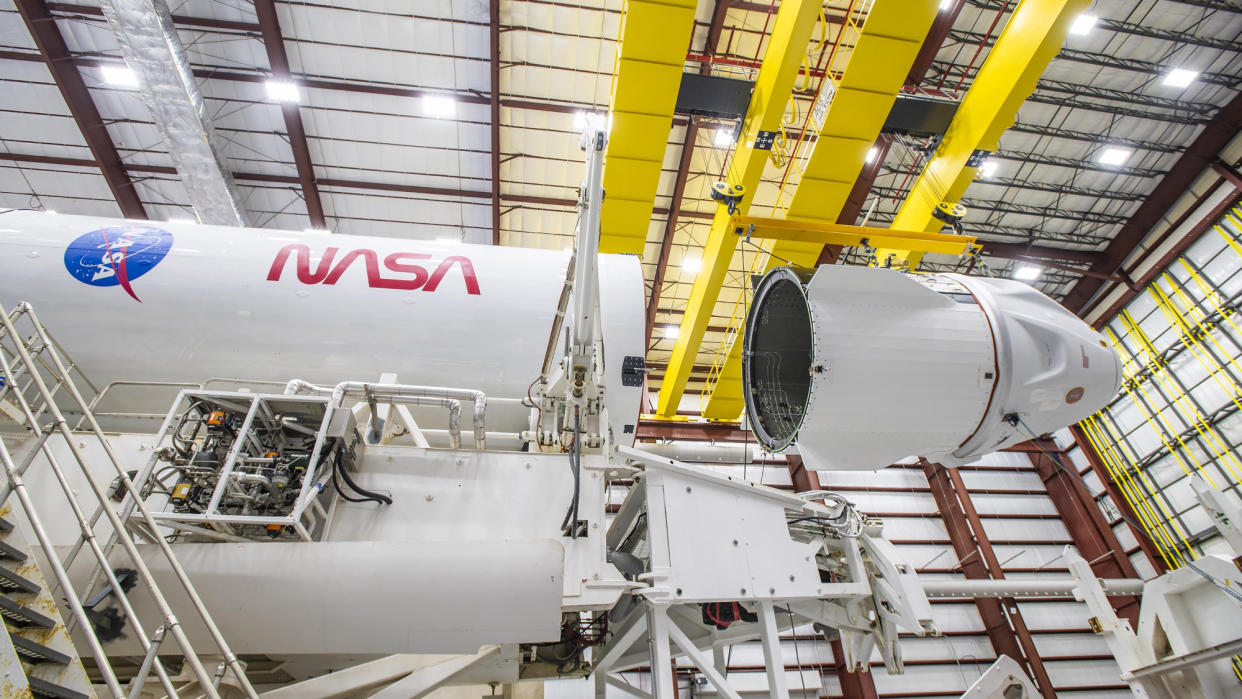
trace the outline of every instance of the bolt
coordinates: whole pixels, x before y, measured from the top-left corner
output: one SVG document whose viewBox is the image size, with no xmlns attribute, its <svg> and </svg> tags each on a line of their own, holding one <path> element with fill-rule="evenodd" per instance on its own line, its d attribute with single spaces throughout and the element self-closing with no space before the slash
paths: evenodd
<svg viewBox="0 0 1242 699">
<path fill-rule="evenodd" d="M 774 587 L 770 587 L 769 592 L 770 594 L 774 594 L 775 593 L 775 589 Z"/>
<path fill-rule="evenodd" d="M 430 502 L 434 500 L 434 496 L 432 494 L 428 494 L 424 497 L 426 501 Z"/>
<path fill-rule="evenodd" d="M 746 593 L 746 588 L 741 588 L 740 590 L 740 594 L 743 595 L 747 594 Z"/>
<path fill-rule="evenodd" d="M 790 582 L 794 582 L 795 581 L 795 577 L 794 575 L 790 575 L 789 578 Z"/>
<path fill-rule="evenodd" d="M 677 596 L 681 596 L 682 594 L 682 590 L 681 588 L 677 588 L 675 592 Z"/>
<path fill-rule="evenodd" d="M 739 541 L 735 539 L 731 541 L 734 547 L 739 546 Z"/>
<path fill-rule="evenodd" d="M 689 493 L 692 491 L 692 488 L 688 486 L 686 488 L 686 492 Z"/>
</svg>

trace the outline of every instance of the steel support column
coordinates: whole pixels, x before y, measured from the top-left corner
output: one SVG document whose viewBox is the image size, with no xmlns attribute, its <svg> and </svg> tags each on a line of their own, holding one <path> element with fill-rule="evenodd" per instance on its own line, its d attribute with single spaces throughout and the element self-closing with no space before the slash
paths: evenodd
<svg viewBox="0 0 1242 699">
<path fill-rule="evenodd" d="M 1078 476 L 1065 470 L 1074 467 L 1067 454 L 1051 439 L 1037 439 L 1037 443 L 1048 453 L 1039 450 L 1026 453 L 1044 484 L 1045 488 L 1079 553 L 1090 565 L 1100 579 L 1139 578 L 1139 574 L 1105 519 L 1101 510 Z M 1118 616 L 1129 619 L 1132 628 L 1138 628 L 1139 600 L 1135 597 L 1111 597 L 1110 602 Z"/>
<path fill-rule="evenodd" d="M 1168 568 L 1157 548 L 1145 531 L 1135 524 L 1140 520 L 1122 493 L 1121 489 L 1113 479 L 1109 470 L 1086 436 L 1077 424 L 1069 428 L 1078 446 L 1096 474 L 1113 504 L 1122 515 L 1148 561 L 1158 575 L 1167 572 Z"/>
<path fill-rule="evenodd" d="M 967 579 L 1004 579 L 1004 574 L 968 492 L 957 471 L 919 459 L 958 559 L 958 565 Z M 997 654 L 1007 655 L 1023 665 L 1046 699 L 1055 699 L 1056 695 L 1028 628 L 1014 599 L 978 598 L 975 602 L 990 641 Z"/>
<path fill-rule="evenodd" d="M 42 0 L 15 0 L 15 4 L 41 54 L 42 59 L 65 100 L 66 104 L 124 217 L 134 219 L 148 219 L 147 214 L 135 187 L 80 74 L 50 11 Z"/>
<path fill-rule="evenodd" d="M 295 102 L 285 102 L 281 106 L 298 177 L 311 226 L 316 229 L 327 230 L 327 224 L 308 146 L 308 142 L 300 113 L 300 106 Z M 280 81 L 293 82 L 275 6 L 275 0 L 255 0 L 254 4 L 273 78 Z"/>
<path fill-rule="evenodd" d="M 490 112 L 491 200 L 492 245 L 501 245 L 500 178 L 501 157 L 500 148 L 500 8 L 500 0 L 490 0 L 489 7 L 490 83 Z M 675 211 L 678 205 L 673 205 Z"/>
<path fill-rule="evenodd" d="M 676 231 L 688 173 L 698 135 L 699 125 L 695 118 L 691 117 L 690 122 L 687 126 L 674 185 L 673 195 L 669 208 L 660 250 L 660 255 L 654 277 L 647 308 L 646 329 L 647 342 L 650 343 L 651 337 L 666 274 L 673 241 Z"/>
</svg>

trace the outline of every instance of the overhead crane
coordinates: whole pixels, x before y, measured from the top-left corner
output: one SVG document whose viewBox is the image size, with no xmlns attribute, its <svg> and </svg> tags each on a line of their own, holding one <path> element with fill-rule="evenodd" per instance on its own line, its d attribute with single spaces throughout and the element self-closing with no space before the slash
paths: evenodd
<svg viewBox="0 0 1242 699">
<path fill-rule="evenodd" d="M 878 3 L 871 6 L 862 20 L 845 68 L 836 74 L 831 63 L 816 103 L 822 122 L 807 121 L 816 137 L 810 153 L 800 158 L 795 152 L 796 177 L 784 177 L 775 214 L 808 220 L 835 221 L 934 18 L 939 3 Z M 981 69 L 933 159 L 924 170 L 892 226 L 893 230 L 936 232 L 944 223 L 932 215 L 941 202 L 956 202 L 974 177 L 982 152 L 995 151 L 999 138 L 1064 40 L 1071 19 L 1086 6 L 1086 0 L 1023 0 Z M 727 233 L 726 209 L 721 206 L 713 225 L 660 392 L 656 414 L 666 418 L 675 416 L 738 238 Z M 714 361 L 700 407 L 705 418 L 733 420 L 741 413 L 740 346 L 735 342 L 743 315 L 736 312 Z M 780 265 L 815 266 L 822 245 L 789 239 L 775 241 L 759 273 Z M 928 250 L 907 241 L 903 246 L 877 249 L 875 260 L 898 266 L 915 265 Z M 770 154 L 740 147 L 730 163 L 730 184 L 748 184 L 732 177 L 741 167 L 762 172 Z M 774 37 L 759 73 L 781 61 L 791 48 Z M 761 101 L 757 90 L 746 121 L 749 126 L 758 107 L 782 111 L 785 105 L 768 92 Z M 745 199 L 738 206 L 742 214 L 749 213 Z M 780 10 L 794 14 L 788 2 Z M 753 138 L 751 131 L 744 131 L 743 139 Z"/>
<path fill-rule="evenodd" d="M 959 106 L 956 114 L 935 152 L 922 171 L 892 223 L 895 229 L 938 231 L 944 223 L 934 215 L 936 207 L 945 202 L 956 203 L 961 199 L 987 155 L 997 150 L 1001 136 L 1014 122 L 1019 108 L 1034 90 L 1040 76 L 1063 44 L 1073 19 L 1090 4 L 1089 0 L 1021 0 Z M 922 251 L 895 248 L 881 251 L 878 258 L 885 259 L 891 254 L 898 260 L 907 260 L 911 269 L 916 268 L 923 255 Z"/>
</svg>

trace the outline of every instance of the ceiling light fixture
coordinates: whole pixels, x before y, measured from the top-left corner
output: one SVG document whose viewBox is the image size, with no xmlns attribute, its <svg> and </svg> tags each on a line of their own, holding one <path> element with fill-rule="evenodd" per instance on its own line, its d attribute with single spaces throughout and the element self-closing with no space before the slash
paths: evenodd
<svg viewBox="0 0 1242 699">
<path fill-rule="evenodd" d="M 1013 278 L 1019 280 L 1028 281 L 1032 281 L 1040 277 L 1043 271 L 1041 267 L 1035 265 L 1025 264 L 1016 268 L 1013 273 Z"/>
<path fill-rule="evenodd" d="M 1098 16 L 1088 13 L 1084 13 L 1077 16 L 1071 24 L 1068 33 L 1072 35 L 1087 35 L 1093 30 L 1098 21 Z"/>
<path fill-rule="evenodd" d="M 733 129 L 725 127 L 721 127 L 716 130 L 713 141 L 716 147 L 728 147 L 734 144 Z"/>
<path fill-rule="evenodd" d="M 667 339 L 677 339 L 679 332 L 679 326 L 675 325 L 669 325 L 664 327 L 663 332 L 663 337 Z"/>
<path fill-rule="evenodd" d="M 953 0 L 942 0 L 939 6 L 939 11 L 944 11 L 950 8 L 953 3 Z"/>
<path fill-rule="evenodd" d="M 268 98 L 278 102 L 284 102 L 295 103 L 300 101 L 300 92 L 299 88 L 295 83 L 284 81 L 268 80 L 265 85 Z"/>
<path fill-rule="evenodd" d="M 702 266 L 702 261 L 700 257 L 687 257 L 683 259 L 681 267 L 684 272 L 693 274 L 699 272 Z"/>
<path fill-rule="evenodd" d="M 1099 156 L 1098 160 L 1102 164 L 1110 166 L 1119 166 L 1125 163 L 1132 154 L 1134 150 L 1127 148 L 1110 146 L 1103 149 Z"/>
<path fill-rule="evenodd" d="M 139 84 L 138 78 L 134 71 L 127 67 L 106 65 L 100 67 L 101 74 L 106 84 L 116 87 L 123 88 L 137 88 Z"/>
<path fill-rule="evenodd" d="M 998 168 L 998 161 L 991 159 L 985 159 L 979 166 L 977 170 L 977 177 L 982 178 L 988 178 L 994 176 Z"/>
<path fill-rule="evenodd" d="M 422 98 L 422 110 L 424 115 L 433 118 L 448 119 L 456 116 L 456 101 L 451 97 L 435 95 L 429 95 Z"/>
<path fill-rule="evenodd" d="M 1176 68 L 1168 72 L 1162 82 L 1163 85 L 1176 88 L 1183 88 L 1187 87 L 1199 77 L 1200 72 L 1186 69 Z"/>
</svg>

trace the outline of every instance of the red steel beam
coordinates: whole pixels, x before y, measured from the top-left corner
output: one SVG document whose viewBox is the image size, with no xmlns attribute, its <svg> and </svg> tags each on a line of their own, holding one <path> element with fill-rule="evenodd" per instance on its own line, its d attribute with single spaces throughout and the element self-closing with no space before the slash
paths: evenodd
<svg viewBox="0 0 1242 699">
<path fill-rule="evenodd" d="M 489 6 L 490 84 L 491 89 L 490 100 L 490 116 L 491 198 L 492 244 L 497 246 L 501 244 L 500 159 L 500 69 L 500 0 L 490 0 Z"/>
<path fill-rule="evenodd" d="M 656 268 L 647 308 L 646 329 L 646 338 L 650 342 L 672 246 L 684 194 L 686 181 L 698 134 L 699 123 L 691 117 L 691 122 L 687 127 L 674 184 L 673 195 L 661 244 L 659 261 Z"/>
<path fill-rule="evenodd" d="M 966 4 L 966 0 L 953 0 L 950 6 L 940 11 L 938 15 L 933 22 L 928 35 L 914 61 L 909 72 L 906 82 L 906 87 L 912 90 L 917 89 L 924 80 L 958 16 Z"/>
<path fill-rule="evenodd" d="M 1129 286 L 1126 292 L 1104 311 L 1094 325 L 1101 327 L 1116 316 L 1120 311 L 1144 291 L 1149 284 L 1175 261 L 1225 214 L 1237 204 L 1242 191 L 1230 178 L 1226 177 L 1217 181 L 1214 187 L 1210 188 L 1201 199 L 1205 199 L 1218 191 L 1221 186 L 1231 189 L 1230 194 L 1192 226 L 1172 248 L 1164 255 L 1139 279 Z M 1102 294 L 1094 303 L 1088 305 L 1083 314 L 1090 313 L 1103 298 Z M 1167 233 L 1171 234 L 1182 225 L 1180 221 L 1171 225 Z M 1163 239 L 1151 246 L 1151 250 L 1157 249 L 1164 243 Z M 1188 215 L 1199 208 L 1197 203 L 1187 213 Z"/>
<path fill-rule="evenodd" d="M 1076 473 L 1071 473 L 1066 470 L 1074 467 L 1068 456 L 1053 440 L 1040 438 L 1037 442 L 1045 451 L 1027 452 L 1028 457 L 1040 477 L 1078 552 L 1087 560 L 1097 577 L 1107 579 L 1140 577 L 1099 507 Z M 1132 628 L 1137 628 L 1139 612 L 1139 601 L 1137 597 L 1109 597 L 1110 602 L 1119 616 L 1130 620 Z"/>
<path fill-rule="evenodd" d="M 101 172 L 124 217 L 134 219 L 148 219 L 145 208 L 82 78 L 52 15 L 42 0 L 15 0 L 15 4 L 40 52 L 39 59 L 46 64 L 94 158 L 94 164 Z"/>
<path fill-rule="evenodd" d="M 1100 481 L 1113 504 L 1117 508 L 1157 575 L 1167 572 L 1168 568 L 1155 544 L 1144 530 L 1136 524 L 1139 520 L 1120 487 L 1113 478 L 1107 466 L 1077 424 L 1069 428 L 1078 446 Z"/>
<path fill-rule="evenodd" d="M 327 230 L 327 224 L 308 146 L 308 142 L 297 102 L 284 102 L 281 106 L 301 190 L 312 228 Z M 274 0 L 255 0 L 254 5 L 273 78 L 280 81 L 291 82 L 293 78 L 289 66 Z"/>
<path fill-rule="evenodd" d="M 968 492 L 957 471 L 919 459 L 958 559 L 958 565 L 967 579 L 1004 579 L 1004 574 Z M 1024 667 L 1046 699 L 1056 699 L 1055 691 L 1016 602 L 1011 598 L 982 598 L 974 600 L 995 653 L 1008 655 Z"/>
<path fill-rule="evenodd" d="M 668 262 L 684 195 L 685 187 L 700 126 L 698 121 L 689 117 L 680 158 L 674 181 L 673 194 L 668 213 L 657 265 L 647 308 L 646 335 L 649 345 L 667 268 Z M 733 0 L 716 0 L 704 45 L 705 52 L 711 56 L 716 52 L 728 10 L 736 4 Z M 711 65 L 706 63 L 700 67 L 700 74 L 711 75 Z"/>
<path fill-rule="evenodd" d="M 1242 93 L 1239 93 L 1213 117 L 1104 250 L 1104 257 L 1092 267 L 1093 271 L 1109 274 L 1118 272 L 1126 258 L 1141 242 L 1191 184 L 1212 162 L 1242 127 Z M 1099 278 L 1081 278 L 1061 303 L 1073 312 L 1081 312 L 1106 283 Z"/>
<path fill-rule="evenodd" d="M 741 428 L 737 424 L 725 423 L 712 423 L 653 420 L 640 419 L 636 432 L 636 439 L 641 440 L 663 439 L 689 441 L 708 441 L 732 443 L 755 442 L 750 432 Z"/>
</svg>

